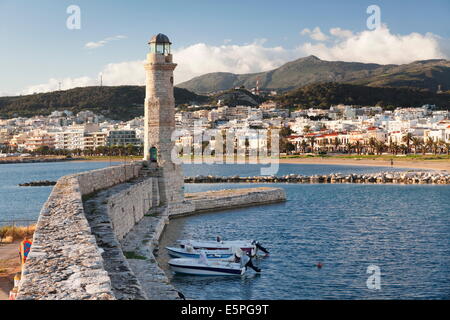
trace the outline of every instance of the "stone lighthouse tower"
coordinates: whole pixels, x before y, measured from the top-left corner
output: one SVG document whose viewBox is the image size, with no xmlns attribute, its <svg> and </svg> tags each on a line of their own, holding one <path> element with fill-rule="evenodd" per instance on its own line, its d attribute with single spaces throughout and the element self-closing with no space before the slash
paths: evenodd
<svg viewBox="0 0 450 320">
<path fill-rule="evenodd" d="M 145 65 L 146 75 L 145 119 L 144 148 L 144 160 L 148 161 L 150 167 L 155 169 L 158 180 L 159 191 L 161 204 L 172 206 L 184 201 L 184 177 L 181 167 L 172 161 L 171 154 L 174 147 L 174 143 L 171 139 L 172 134 L 175 129 L 175 104 L 173 88 L 173 72 L 176 66 L 172 59 L 172 55 L 170 51 L 171 42 L 167 36 L 161 33 L 152 37 L 149 43 L 150 48 Z"/>
</svg>

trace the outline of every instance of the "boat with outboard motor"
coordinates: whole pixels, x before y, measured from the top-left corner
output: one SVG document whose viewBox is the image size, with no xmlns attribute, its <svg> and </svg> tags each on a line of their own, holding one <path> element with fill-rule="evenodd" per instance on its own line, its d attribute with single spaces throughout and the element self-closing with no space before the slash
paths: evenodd
<svg viewBox="0 0 450 320">
<path fill-rule="evenodd" d="M 168 253 L 171 257 L 178 258 L 189 258 L 198 259 L 200 256 L 200 251 L 193 248 L 189 246 L 185 246 L 184 248 L 170 247 L 166 247 Z M 231 250 L 226 249 L 224 250 L 204 250 L 208 259 L 219 259 L 223 260 L 232 258 L 234 254 Z"/>
<path fill-rule="evenodd" d="M 243 275 L 246 271 L 249 266 L 257 272 L 261 272 L 261 270 L 253 265 L 250 257 L 245 254 L 240 258 L 240 262 L 236 262 L 219 260 L 209 260 L 204 251 L 201 251 L 199 259 L 185 258 L 177 258 L 169 260 L 168 264 L 175 273 L 194 275 L 207 276 L 215 275 L 219 276 L 238 275 Z"/>
<path fill-rule="evenodd" d="M 219 237 L 217 237 L 216 241 L 200 240 L 179 240 L 177 241 L 182 249 L 190 248 L 191 247 L 195 250 L 204 250 L 211 251 L 219 250 L 221 251 L 228 250 L 233 253 L 233 248 L 239 248 L 252 256 L 256 255 L 259 249 L 267 255 L 269 254 L 269 251 L 260 244 L 259 241 L 253 240 L 232 240 L 224 241 Z"/>
</svg>

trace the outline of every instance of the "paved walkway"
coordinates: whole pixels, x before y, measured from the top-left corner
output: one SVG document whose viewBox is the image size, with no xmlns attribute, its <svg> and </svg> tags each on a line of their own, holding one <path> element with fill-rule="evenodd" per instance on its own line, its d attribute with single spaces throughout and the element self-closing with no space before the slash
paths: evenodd
<svg viewBox="0 0 450 320">
<path fill-rule="evenodd" d="M 0 300 L 9 300 L 9 292 L 13 287 L 13 280 L 15 273 L 20 272 L 20 263 L 18 254 L 19 242 L 17 242 L 10 244 L 0 244 Z"/>
</svg>

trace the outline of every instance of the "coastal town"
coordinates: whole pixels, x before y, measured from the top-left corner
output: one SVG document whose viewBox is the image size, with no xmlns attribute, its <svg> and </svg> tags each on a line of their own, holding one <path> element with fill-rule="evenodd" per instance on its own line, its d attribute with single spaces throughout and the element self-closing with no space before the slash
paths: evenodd
<svg viewBox="0 0 450 320">
<path fill-rule="evenodd" d="M 250 149 L 255 144 L 250 140 L 255 130 L 271 130 L 278 129 L 280 133 L 280 151 L 282 155 L 311 154 L 372 154 L 379 155 L 386 153 L 398 155 L 407 154 L 448 154 L 450 150 L 450 114 L 448 110 L 439 110 L 433 105 L 425 105 L 420 108 L 397 108 L 393 110 L 384 110 L 378 106 L 361 106 L 339 105 L 332 106 L 328 109 L 316 108 L 292 110 L 280 107 L 276 102 L 269 100 L 257 106 L 226 106 L 220 100 L 217 106 L 204 106 L 192 105 L 175 113 L 176 128 L 185 131 L 175 140 L 178 148 L 188 145 L 194 149 L 205 147 L 206 136 L 211 136 L 211 130 L 225 135 L 230 132 L 234 132 L 234 146 L 245 145 Z M 110 120 L 91 111 L 82 111 L 75 114 L 70 110 L 53 111 L 50 115 L 27 118 L 20 117 L 0 120 L 0 157 L 4 158 L 30 154 L 81 155 L 139 155 L 143 154 L 144 128 L 144 117 L 138 117 L 128 121 Z M 207 141 L 214 148 L 214 136 Z M 196 140 L 195 135 L 201 135 L 204 139 Z"/>
<path fill-rule="evenodd" d="M 274 319 L 285 313 L 302 314 L 309 303 L 316 312 L 319 300 L 350 301 L 449 300 L 450 294 L 450 30 L 449 25 L 450 1 L 332 1 L 328 0 L 264 1 L 132 1 L 32 1 L 1 0 L 0 36 L 7 47 L 2 53 L 0 101 L 0 305 L 17 309 L 16 303 L 46 300 L 64 301 L 109 300 L 108 309 L 137 301 L 147 313 L 163 313 L 166 318 L 181 319 L 203 316 Z"/>
</svg>

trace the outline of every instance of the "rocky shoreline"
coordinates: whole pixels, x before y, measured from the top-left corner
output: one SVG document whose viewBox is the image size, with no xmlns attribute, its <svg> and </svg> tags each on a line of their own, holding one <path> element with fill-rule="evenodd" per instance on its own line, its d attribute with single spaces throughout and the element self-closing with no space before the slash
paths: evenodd
<svg viewBox="0 0 450 320">
<path fill-rule="evenodd" d="M 185 183 L 371 183 L 386 184 L 390 183 L 397 184 L 450 184 L 450 174 L 445 171 L 404 171 L 400 172 L 385 172 L 358 174 L 349 174 L 335 173 L 324 175 L 319 175 L 307 176 L 295 174 L 291 174 L 282 176 L 253 176 L 249 177 L 231 176 L 205 176 L 185 177 Z"/>
<path fill-rule="evenodd" d="M 55 181 L 51 181 L 46 180 L 42 181 L 35 181 L 24 183 L 19 184 L 19 186 L 27 187 L 30 186 L 51 186 L 56 185 L 57 182 Z"/>
<path fill-rule="evenodd" d="M 27 158 L 13 159 L 1 158 L 0 160 L 0 164 L 10 164 L 31 163 L 38 163 L 53 162 L 72 161 L 79 160 L 83 160 L 83 158 Z"/>
</svg>

